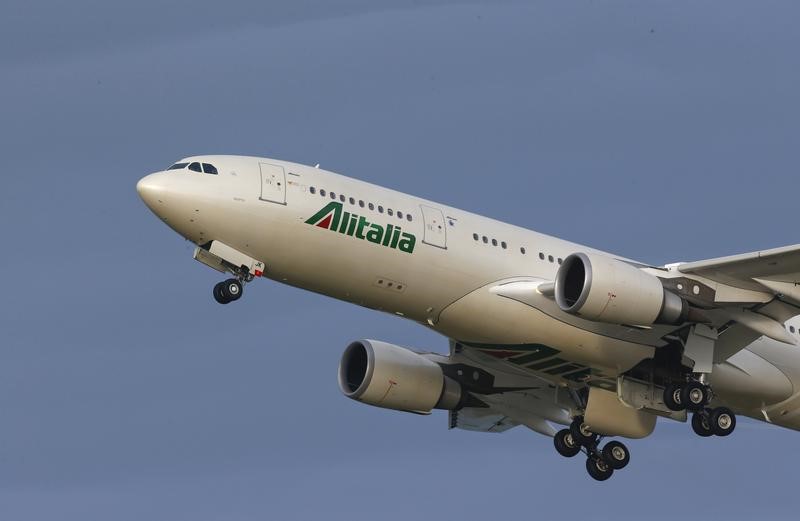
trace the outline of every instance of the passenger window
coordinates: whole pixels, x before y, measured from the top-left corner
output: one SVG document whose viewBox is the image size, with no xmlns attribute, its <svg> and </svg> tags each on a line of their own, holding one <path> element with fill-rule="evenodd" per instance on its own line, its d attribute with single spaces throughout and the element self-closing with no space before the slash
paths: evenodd
<svg viewBox="0 0 800 521">
<path fill-rule="evenodd" d="M 358 203 L 361 208 L 364 208 L 365 206 L 365 204 L 363 200 L 359 200 Z"/>
<path fill-rule="evenodd" d="M 323 198 L 326 194 L 326 191 L 324 189 L 320 189 L 320 194 Z"/>
<path fill-rule="evenodd" d="M 410 214 L 406 214 L 406 217 L 407 221 L 411 222 L 412 220 L 412 215 Z"/>
<path fill-rule="evenodd" d="M 520 251 L 522 255 L 526 254 L 526 250 L 525 247 L 520 247 Z"/>
<path fill-rule="evenodd" d="M 482 236 L 482 239 L 483 243 L 488 244 L 488 238 L 486 236 Z"/>
<path fill-rule="evenodd" d="M 339 198 L 341 202 L 345 202 L 346 198 L 344 195 L 340 194 Z"/>
<path fill-rule="evenodd" d="M 387 209 L 387 214 L 390 216 L 394 215 L 393 214 L 393 210 L 391 209 Z"/>
<path fill-rule="evenodd" d="M 400 211 L 398 211 L 397 214 L 398 218 L 401 219 L 403 218 L 403 213 Z"/>
<path fill-rule="evenodd" d="M 497 240 L 493 238 L 491 241 L 493 246 L 497 246 L 498 245 L 498 241 Z"/>
<path fill-rule="evenodd" d="M 479 239 L 479 237 L 477 233 L 473 233 L 473 239 L 476 241 L 480 240 Z"/>
<path fill-rule="evenodd" d="M 334 200 L 336 199 L 336 194 L 334 192 L 330 192 L 330 198 Z"/>
<path fill-rule="evenodd" d="M 384 208 L 380 205 L 378 207 L 378 212 L 382 214 L 384 212 Z"/>
<path fill-rule="evenodd" d="M 199 162 L 194 162 L 190 164 L 188 168 L 193 171 L 198 172 L 202 172 L 201 166 Z"/>
<path fill-rule="evenodd" d="M 374 205 L 373 203 L 369 203 L 368 206 L 369 210 L 374 210 Z"/>
<path fill-rule="evenodd" d="M 539 254 L 539 258 L 544 261 L 545 257 L 544 253 L 540 252 Z"/>
<path fill-rule="evenodd" d="M 188 164 L 189 163 L 176 163 L 169 167 L 168 170 L 174 170 L 181 169 L 185 168 Z"/>
<path fill-rule="evenodd" d="M 551 255 L 549 255 L 548 258 L 549 262 L 554 262 L 554 257 Z"/>
<path fill-rule="evenodd" d="M 504 240 L 502 243 L 501 241 L 501 246 L 503 249 L 507 249 L 507 244 Z"/>
<path fill-rule="evenodd" d="M 313 186 L 309 188 L 309 190 L 311 194 L 315 194 L 316 192 L 315 186 L 314 188 Z"/>
<path fill-rule="evenodd" d="M 349 198 L 349 202 L 351 205 L 355 205 L 355 199 L 352 197 Z"/>
</svg>

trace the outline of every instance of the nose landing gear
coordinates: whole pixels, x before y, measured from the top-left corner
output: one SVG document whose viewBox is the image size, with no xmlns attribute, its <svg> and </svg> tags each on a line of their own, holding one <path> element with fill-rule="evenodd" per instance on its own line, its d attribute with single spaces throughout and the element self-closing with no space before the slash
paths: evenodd
<svg viewBox="0 0 800 521">
<path fill-rule="evenodd" d="M 215 285 L 213 289 L 213 296 L 216 301 L 221 304 L 226 304 L 238 300 L 243 295 L 244 283 L 238 279 L 232 278 Z"/>
<path fill-rule="evenodd" d="M 254 275 L 246 265 L 243 265 L 238 268 L 228 268 L 228 271 L 232 273 L 235 277 L 226 280 L 215 285 L 212 292 L 215 300 L 221 304 L 227 304 L 240 299 L 243 293 L 245 284 L 254 280 Z"/>
<path fill-rule="evenodd" d="M 196 246 L 193 257 L 198 261 L 222 273 L 230 273 L 233 277 L 215 285 L 212 293 L 215 300 L 221 304 L 228 304 L 241 298 L 245 284 L 251 282 L 254 278 L 263 276 L 265 269 L 265 263 L 255 259 L 217 240 L 213 240 L 205 244 Z"/>
</svg>

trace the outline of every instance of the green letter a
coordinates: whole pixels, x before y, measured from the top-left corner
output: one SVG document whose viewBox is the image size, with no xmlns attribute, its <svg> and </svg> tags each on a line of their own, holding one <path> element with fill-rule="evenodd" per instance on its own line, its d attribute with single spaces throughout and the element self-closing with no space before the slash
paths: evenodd
<svg viewBox="0 0 800 521">
<path fill-rule="evenodd" d="M 331 202 L 304 222 L 307 224 L 315 225 L 322 228 L 337 230 L 341 218 L 342 208 L 342 204 L 338 202 Z"/>
</svg>

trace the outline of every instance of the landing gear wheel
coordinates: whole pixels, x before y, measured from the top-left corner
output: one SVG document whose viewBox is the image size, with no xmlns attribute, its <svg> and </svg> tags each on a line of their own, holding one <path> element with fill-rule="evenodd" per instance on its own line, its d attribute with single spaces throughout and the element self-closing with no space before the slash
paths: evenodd
<svg viewBox="0 0 800 521">
<path fill-rule="evenodd" d="M 627 466 L 630 461 L 630 453 L 627 447 L 623 443 L 616 441 L 610 441 L 602 448 L 602 456 L 604 461 L 614 470 L 620 470 L 626 466 Z"/>
<path fill-rule="evenodd" d="M 604 481 L 610 478 L 614 471 L 612 467 L 601 458 L 597 457 L 588 457 L 586 463 L 587 471 L 592 478 L 598 481 Z"/>
<path fill-rule="evenodd" d="M 709 421 L 710 427 L 714 434 L 722 437 L 730 435 L 734 431 L 736 424 L 736 418 L 733 412 L 729 409 L 725 407 L 720 407 L 712 410 L 710 414 Z"/>
<path fill-rule="evenodd" d="M 583 416 L 578 416 L 572 422 L 569 429 L 575 442 L 583 446 L 588 446 L 596 442 L 597 438 L 597 435 L 591 432 L 585 424 L 583 420 Z"/>
<path fill-rule="evenodd" d="M 554 438 L 554 444 L 557 452 L 565 457 L 573 457 L 579 453 L 581 449 L 580 445 L 576 443 L 569 429 L 562 429 L 555 434 Z"/>
<path fill-rule="evenodd" d="M 220 304 L 227 304 L 231 301 L 224 296 L 222 292 L 222 288 L 224 283 L 220 282 L 215 285 L 213 289 L 213 296 L 216 302 Z"/>
<path fill-rule="evenodd" d="M 693 411 L 701 411 L 709 401 L 709 390 L 707 386 L 697 381 L 690 381 L 682 388 L 681 395 L 681 403 L 685 405 L 686 409 Z"/>
<path fill-rule="evenodd" d="M 697 435 L 703 437 L 708 437 L 713 435 L 714 431 L 712 430 L 708 415 L 706 411 L 698 411 L 693 414 L 691 421 L 692 428 Z"/>
<path fill-rule="evenodd" d="M 223 304 L 227 304 L 241 298 L 243 291 L 243 283 L 237 279 L 232 278 L 216 284 L 213 289 L 213 295 L 216 302 Z"/>
<path fill-rule="evenodd" d="M 230 302 L 235 301 L 242 297 L 243 289 L 243 284 L 237 279 L 231 279 L 226 280 L 222 283 L 221 292 L 224 297 Z"/>
<path fill-rule="evenodd" d="M 680 411 L 686 408 L 681 399 L 681 393 L 682 389 L 681 386 L 674 384 L 669 384 L 664 391 L 663 400 L 666 407 L 673 411 Z"/>
</svg>

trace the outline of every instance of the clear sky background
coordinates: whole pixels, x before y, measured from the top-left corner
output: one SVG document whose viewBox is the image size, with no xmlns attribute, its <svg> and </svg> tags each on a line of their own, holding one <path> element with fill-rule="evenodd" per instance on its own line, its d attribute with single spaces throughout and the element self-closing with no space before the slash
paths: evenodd
<svg viewBox="0 0 800 521">
<path fill-rule="evenodd" d="M 736 519 L 797 519 L 798 433 L 744 420 L 731 438 L 698 439 L 685 424 L 660 422 L 652 438 L 631 442 L 632 465 L 605 484 L 588 478 L 581 459 L 566 460 L 555 454 L 551 440 L 520 427 L 501 435 L 448 431 L 445 412 L 423 417 L 371 408 L 343 398 L 336 385 L 337 358 L 350 340 L 369 337 L 444 353 L 446 340 L 409 322 L 266 281 L 256 281 L 235 306 L 214 304 L 210 290 L 221 276 L 191 259 L 192 247 L 152 216 L 135 194 L 135 181 L 183 156 L 206 153 L 255 154 L 307 163 L 652 263 L 692 260 L 797 243 L 800 59 L 800 9 L 797 2 L 598 1 L 546 2 L 363 0 L 248 1 L 24 2 L 4 2 L 0 24 L 0 266 L 4 274 L 0 307 L 0 513 L 2 520 L 335 520 L 482 519 L 673 519 L 678 516 Z"/>
</svg>

